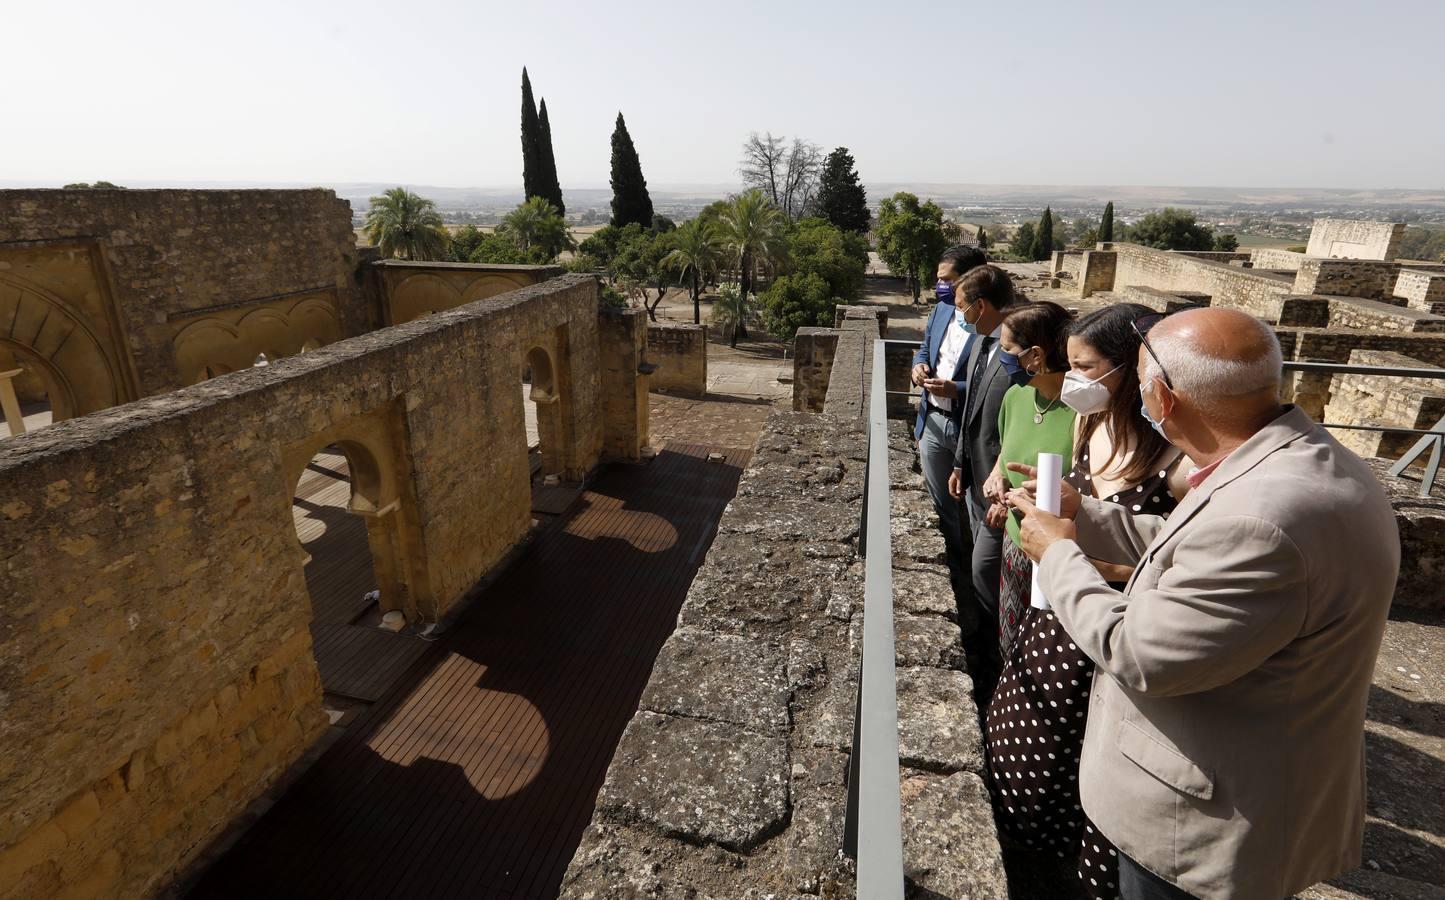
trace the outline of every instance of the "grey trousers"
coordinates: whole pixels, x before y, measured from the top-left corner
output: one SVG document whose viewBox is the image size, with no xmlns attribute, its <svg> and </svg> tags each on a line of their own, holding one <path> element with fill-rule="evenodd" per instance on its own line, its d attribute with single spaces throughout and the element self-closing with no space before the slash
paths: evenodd
<svg viewBox="0 0 1445 900">
<path fill-rule="evenodd" d="M 975 498 L 977 491 L 969 490 L 965 495 L 969 527 L 973 546 L 971 564 L 972 582 L 977 600 L 996 624 L 998 618 L 1002 552 L 1006 534 L 1004 530 L 990 527 L 985 522 L 986 506 Z"/>
<path fill-rule="evenodd" d="M 961 504 L 948 493 L 948 481 L 952 471 L 959 430 L 957 424 L 944 412 L 930 408 L 926 417 L 924 430 L 919 442 L 920 462 L 925 483 L 939 519 L 939 527 L 944 540 L 947 564 L 950 571 L 950 578 L 956 594 L 965 595 L 971 583 L 970 562 L 964 539 Z"/>
</svg>

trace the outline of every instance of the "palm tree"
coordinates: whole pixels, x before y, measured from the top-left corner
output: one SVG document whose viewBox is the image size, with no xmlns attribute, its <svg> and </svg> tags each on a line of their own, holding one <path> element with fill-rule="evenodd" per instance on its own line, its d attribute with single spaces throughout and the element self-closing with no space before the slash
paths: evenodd
<svg viewBox="0 0 1445 900">
<path fill-rule="evenodd" d="M 700 325 L 700 298 L 703 282 L 720 264 L 723 254 L 723 244 L 713 223 L 696 218 L 683 224 L 671 235 L 675 247 L 663 260 L 664 266 L 680 271 L 679 282 L 687 282 L 694 307 L 694 323 Z"/>
<path fill-rule="evenodd" d="M 539 195 L 530 198 L 504 217 L 499 230 L 509 235 L 525 253 L 534 250 L 550 259 L 555 258 L 561 251 L 575 246 L 569 234 L 565 220 L 552 203 Z"/>
<path fill-rule="evenodd" d="M 433 202 L 402 187 L 396 187 L 370 199 L 370 207 L 365 220 L 364 231 L 368 239 L 379 248 L 383 257 L 399 257 L 408 260 L 436 260 L 446 257 L 451 239 Z"/>
<path fill-rule="evenodd" d="M 759 189 L 753 189 L 737 196 L 718 216 L 718 224 L 722 238 L 732 249 L 739 266 L 740 275 L 739 290 L 744 299 L 752 294 L 757 268 L 760 262 L 769 262 L 780 258 L 784 251 L 783 217 L 780 211 Z M 746 337 L 745 326 L 739 321 L 732 340 L 735 347 L 739 330 Z"/>
<path fill-rule="evenodd" d="M 745 334 L 745 321 L 752 314 L 755 297 L 743 293 L 737 284 L 730 282 L 721 286 L 717 299 L 714 303 L 712 311 L 712 321 L 730 334 L 729 345 L 736 348 L 739 337 Z"/>
</svg>

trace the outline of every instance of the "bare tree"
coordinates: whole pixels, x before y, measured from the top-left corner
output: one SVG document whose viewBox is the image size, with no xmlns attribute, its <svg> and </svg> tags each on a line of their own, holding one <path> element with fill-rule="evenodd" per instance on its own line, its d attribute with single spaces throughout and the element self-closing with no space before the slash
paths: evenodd
<svg viewBox="0 0 1445 900">
<path fill-rule="evenodd" d="M 743 153 L 738 172 L 746 187 L 760 190 L 790 221 L 806 214 L 815 196 L 822 169 L 823 155 L 820 146 L 796 137 L 789 146 L 785 137 L 753 132 L 743 146 Z"/>
</svg>

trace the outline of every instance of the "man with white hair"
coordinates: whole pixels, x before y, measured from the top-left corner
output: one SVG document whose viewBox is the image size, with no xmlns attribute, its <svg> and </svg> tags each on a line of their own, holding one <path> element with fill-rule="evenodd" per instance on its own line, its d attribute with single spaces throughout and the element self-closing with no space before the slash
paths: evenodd
<svg viewBox="0 0 1445 900">
<path fill-rule="evenodd" d="M 1365 802 L 1363 725 L 1368 691 L 1400 563 L 1394 512 L 1372 471 L 1297 408 L 1280 406 L 1281 351 L 1270 327 L 1239 311 L 1210 308 L 1139 320 L 1142 414 L 1200 467 L 1190 475 L 1191 491 L 1167 521 L 1065 489 L 1060 517 L 1037 510 L 1027 484 L 1009 498 L 1024 515 L 1022 546 L 1039 564 L 1039 584 L 1062 626 L 1096 665 L 1080 773 L 1083 810 L 1119 851 L 1121 894 L 1126 898 L 1281 898 L 1360 864 Z M 1136 566 L 1123 592 L 1109 588 L 1088 557 Z M 1082 720 L 1086 711 L 1059 710 Z"/>
</svg>

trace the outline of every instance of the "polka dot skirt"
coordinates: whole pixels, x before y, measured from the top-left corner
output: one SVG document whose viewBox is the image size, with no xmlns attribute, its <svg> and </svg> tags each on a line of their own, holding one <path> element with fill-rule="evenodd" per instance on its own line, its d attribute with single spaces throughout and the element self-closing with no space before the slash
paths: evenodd
<svg viewBox="0 0 1445 900">
<path fill-rule="evenodd" d="M 1000 828 L 1008 837 L 1029 848 L 1054 851 L 1060 858 L 1077 858 L 1083 888 L 1093 898 L 1118 897 L 1117 851 L 1090 823 L 1080 807 L 1078 784 L 1079 760 L 1094 666 L 1072 642 L 1051 611 L 1025 608 L 1020 630 L 1011 647 L 1000 681 L 986 714 L 985 771 Z"/>
</svg>

